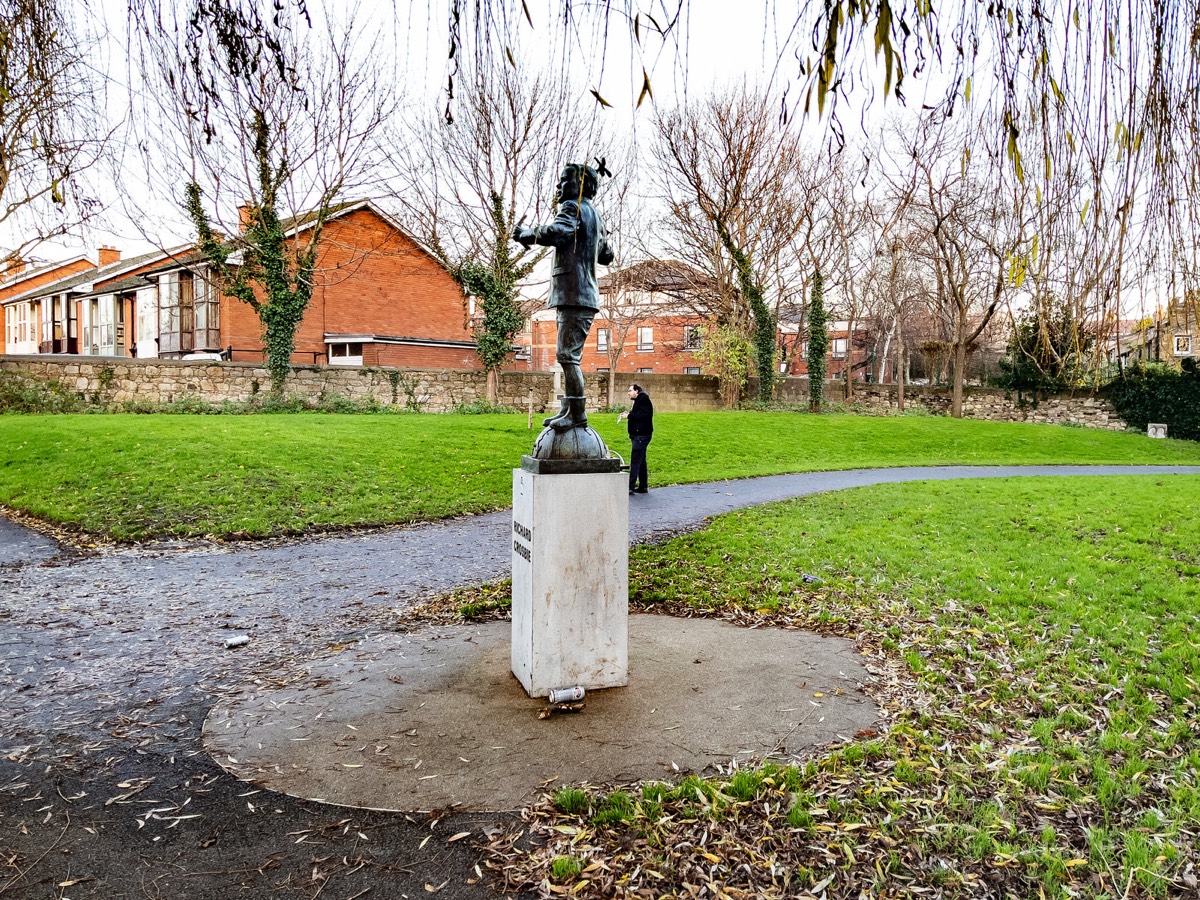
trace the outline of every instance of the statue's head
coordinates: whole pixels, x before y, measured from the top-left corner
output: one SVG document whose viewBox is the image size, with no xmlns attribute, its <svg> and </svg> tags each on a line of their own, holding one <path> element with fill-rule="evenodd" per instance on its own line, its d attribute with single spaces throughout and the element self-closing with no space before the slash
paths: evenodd
<svg viewBox="0 0 1200 900">
<path fill-rule="evenodd" d="M 584 164 L 570 163 L 563 168 L 558 187 L 558 202 L 569 200 L 579 200 L 581 192 L 580 190 L 582 178 L 582 197 L 589 200 L 595 196 L 598 185 L 598 175 L 596 170 Z"/>
</svg>

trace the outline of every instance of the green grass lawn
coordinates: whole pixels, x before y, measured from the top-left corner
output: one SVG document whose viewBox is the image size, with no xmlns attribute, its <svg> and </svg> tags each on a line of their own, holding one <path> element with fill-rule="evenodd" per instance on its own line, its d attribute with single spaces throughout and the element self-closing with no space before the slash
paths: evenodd
<svg viewBox="0 0 1200 900">
<path fill-rule="evenodd" d="M 854 639 L 879 677 L 873 689 L 891 724 L 794 766 L 768 765 L 714 780 L 695 778 L 612 793 L 567 787 L 529 815 L 538 839 L 506 860 L 512 885 L 549 882 L 570 896 L 692 896 L 793 897 L 921 896 L 1034 898 L 1195 896 L 1200 846 L 1200 479 L 1193 476 L 1022 480 L 885 485 L 817 496 L 720 517 L 710 528 L 631 555 L 631 601 L 653 610 L 692 609 L 742 622 L 799 626 Z M 802 572 L 819 573 L 824 584 L 804 584 Z"/>
<path fill-rule="evenodd" d="M 240 416 L 126 415 L 0 416 L 0 503 L 54 523 L 128 541 L 169 534 L 259 537 L 346 526 L 402 523 L 505 507 L 511 498 L 511 470 L 533 443 L 523 416 L 301 414 Z M 885 418 L 787 413 L 732 412 L 658 415 L 649 459 L 654 485 L 790 472 L 903 465 L 1033 463 L 1200 463 L 1200 444 L 1080 429 L 933 418 Z M 628 440 L 612 415 L 596 415 L 591 421 L 615 450 L 628 454 Z"/>
</svg>

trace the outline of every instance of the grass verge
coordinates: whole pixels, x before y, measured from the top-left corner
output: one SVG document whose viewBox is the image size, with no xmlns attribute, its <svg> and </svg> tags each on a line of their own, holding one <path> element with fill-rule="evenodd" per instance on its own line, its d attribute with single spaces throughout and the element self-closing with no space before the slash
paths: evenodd
<svg viewBox="0 0 1200 900">
<path fill-rule="evenodd" d="M 888 726 L 789 766 L 769 764 L 710 779 L 690 776 L 677 785 L 649 784 L 631 792 L 567 788 L 526 815 L 540 845 L 520 851 L 499 840 L 493 847 L 511 886 L 575 896 L 855 897 L 874 896 L 1098 898 L 1196 896 L 1200 830 L 1200 641 L 1200 478 L 1033 479 L 884 486 L 817 496 L 721 517 L 707 530 L 633 553 L 630 596 L 648 609 L 717 616 L 748 624 L 786 623 L 853 638 L 871 661 Z M 571 878 L 554 859 L 577 859 L 580 873 Z M 804 584 L 802 572 L 819 572 L 824 584 Z"/>
<path fill-rule="evenodd" d="M 340 528 L 412 522 L 505 507 L 511 499 L 511 471 L 533 442 L 521 415 L 444 416 L 302 414 L 270 416 L 0 416 L 0 504 L 70 529 L 126 541 L 168 536 L 258 538 Z M 786 413 L 732 412 L 660 415 L 650 453 L 651 478 L 656 485 L 780 473 L 899 465 L 1041 463 L 1200 464 L 1200 443 L 1151 440 L 1139 435 L 1054 427 L 933 418 L 888 418 Z M 628 442 L 614 416 L 593 415 L 592 422 L 616 451 L 628 453 Z"/>
</svg>

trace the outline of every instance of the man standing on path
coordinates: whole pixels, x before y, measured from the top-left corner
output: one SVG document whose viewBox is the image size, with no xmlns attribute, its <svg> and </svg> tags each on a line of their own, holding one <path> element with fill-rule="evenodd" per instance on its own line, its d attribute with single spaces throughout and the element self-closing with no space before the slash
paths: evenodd
<svg viewBox="0 0 1200 900">
<path fill-rule="evenodd" d="M 629 493 L 648 493 L 648 484 L 647 449 L 653 435 L 653 406 L 649 396 L 641 386 L 635 383 L 630 386 L 628 395 L 633 404 L 630 410 L 619 415 L 618 420 L 627 419 L 632 448 L 629 475 Z"/>
</svg>

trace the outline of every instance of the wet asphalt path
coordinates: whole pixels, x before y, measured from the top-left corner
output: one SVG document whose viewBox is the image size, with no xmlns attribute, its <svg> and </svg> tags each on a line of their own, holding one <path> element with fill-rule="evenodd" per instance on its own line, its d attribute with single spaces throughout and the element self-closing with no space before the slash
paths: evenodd
<svg viewBox="0 0 1200 900">
<path fill-rule="evenodd" d="M 215 699 L 252 681 L 286 677 L 291 659 L 305 659 L 379 626 L 381 613 L 449 589 L 507 576 L 510 564 L 510 513 L 500 512 L 430 524 L 262 546 L 160 546 L 102 551 L 92 555 L 61 553 L 55 542 L 0 519 L 0 851 L 37 864 L 29 873 L 0 859 L 0 895 L 53 896 L 54 878 L 70 881 L 93 856 L 89 878 L 67 897 L 229 896 L 310 896 L 320 883 L 302 854 L 293 858 L 291 833 L 306 822 L 336 823 L 338 814 L 271 797 L 279 818 L 275 825 L 264 824 L 254 800 L 242 800 L 244 787 L 216 769 L 200 750 L 198 736 L 204 715 Z M 639 544 L 695 528 L 713 515 L 786 498 L 881 483 L 1015 476 L 1200 474 L 1200 467 L 1040 466 L 911 468 L 800 474 L 660 488 L 630 498 L 630 540 Z M 451 879 L 441 897 L 483 896 L 483 885 L 469 885 L 474 858 L 464 842 L 441 850 L 431 843 L 425 857 L 370 858 L 362 869 L 345 864 L 346 890 L 361 884 L 397 896 Z M 112 801 L 148 777 L 156 786 L 150 801 L 195 811 L 136 819 L 138 797 Z M 164 864 L 168 846 L 195 867 L 220 873 L 205 881 L 186 880 Z M 249 635 L 246 647 L 225 649 L 227 637 Z M 380 820 L 375 827 L 404 830 L 406 823 Z M 385 871 L 390 882 L 353 881 Z M 397 831 L 391 846 L 408 847 L 408 836 Z M 73 846 L 74 858 L 57 855 Z"/>
<path fill-rule="evenodd" d="M 219 688 L 224 668 L 236 657 L 222 646 L 230 636 L 247 634 L 256 650 L 284 656 L 355 634 L 372 608 L 405 606 L 425 596 L 506 576 L 510 565 L 510 512 L 500 512 L 428 524 L 258 547 L 151 548 L 105 551 L 92 556 L 58 558 L 48 539 L 0 521 L 0 735 L 43 730 L 62 714 L 153 702 L 167 693 L 204 682 Z M 1200 474 L 1200 467 L 1069 466 L 957 467 L 861 470 L 777 476 L 660 488 L 630 498 L 630 538 L 633 543 L 652 541 L 700 526 L 710 516 L 791 497 L 883 483 L 1024 476 Z"/>
</svg>

